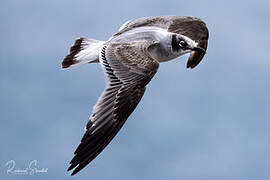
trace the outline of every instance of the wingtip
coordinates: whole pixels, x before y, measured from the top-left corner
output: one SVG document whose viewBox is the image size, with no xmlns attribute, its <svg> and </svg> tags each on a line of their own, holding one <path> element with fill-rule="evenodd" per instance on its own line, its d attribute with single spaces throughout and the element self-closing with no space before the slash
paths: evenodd
<svg viewBox="0 0 270 180">
<path fill-rule="evenodd" d="M 207 52 L 192 52 L 189 57 L 186 65 L 187 68 L 191 68 L 192 69 L 196 67 L 201 62 L 203 58 L 206 53 Z"/>
<path fill-rule="evenodd" d="M 78 172 L 73 171 L 71 175 L 72 176 L 73 176 Z"/>
<path fill-rule="evenodd" d="M 193 69 L 199 64 L 193 64 L 189 62 L 188 62 L 186 66 L 187 69 Z"/>
<path fill-rule="evenodd" d="M 76 166 L 73 165 L 75 164 L 71 164 L 67 170 L 67 172 L 68 172 L 75 168 Z M 74 170 L 73 171 L 71 174 L 71 176 L 75 175 L 78 171 L 77 168 Z"/>
<path fill-rule="evenodd" d="M 76 168 L 75 168 L 71 174 L 71 176 L 73 176 L 78 173 L 78 172 L 82 169 L 78 167 Z M 72 169 L 73 169 L 73 168 L 72 167 Z"/>
<path fill-rule="evenodd" d="M 74 168 L 71 168 L 71 165 L 67 170 L 68 172 L 72 169 Z"/>
</svg>

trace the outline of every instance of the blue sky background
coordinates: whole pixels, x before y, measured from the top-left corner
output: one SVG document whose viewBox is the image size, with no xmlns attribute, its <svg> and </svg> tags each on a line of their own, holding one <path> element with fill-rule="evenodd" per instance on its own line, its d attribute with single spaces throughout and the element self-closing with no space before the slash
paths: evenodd
<svg viewBox="0 0 270 180">
<path fill-rule="evenodd" d="M 265 180 L 270 179 L 270 133 L 269 129 L 270 125 L 270 57 L 269 53 L 270 25 L 270 0 L 252 1 L 221 1 L 141 0 L 135 1 L 57 0 L 36 1 L 3 0 L 0 7 L 0 123 L 0 179 L 6 180 L 57 179 L 100 179 L 128 179 L 132 180 L 143 179 L 155 180 L 168 179 L 211 180 L 252 180 L 256 179 Z M 76 38 L 82 36 L 104 40 L 108 39 L 127 20 L 140 17 L 154 15 L 190 15 L 200 17 L 206 22 L 210 32 L 208 52 L 198 67 L 192 70 L 185 69 L 187 56 L 181 57 L 173 61 L 161 64 L 159 71 L 151 82 L 140 104 L 112 142 L 94 161 L 78 174 L 72 177 L 65 171 L 82 136 L 92 108 L 105 85 L 102 70 L 98 64 L 91 64 L 68 70 L 60 70 L 61 62 Z M 33 160 L 38 160 L 38 168 L 49 168 L 46 174 L 22 175 L 7 175 L 5 163 L 10 160 L 16 160 L 16 169 L 23 169 Z"/>
</svg>

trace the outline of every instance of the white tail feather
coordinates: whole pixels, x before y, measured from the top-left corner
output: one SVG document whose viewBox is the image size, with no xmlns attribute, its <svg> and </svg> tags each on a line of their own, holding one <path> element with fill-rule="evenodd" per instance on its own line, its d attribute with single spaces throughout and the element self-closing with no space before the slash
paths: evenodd
<svg viewBox="0 0 270 180">
<path fill-rule="evenodd" d="M 70 49 L 70 53 L 66 56 L 62 63 L 62 68 L 68 68 L 94 62 L 99 62 L 99 50 L 103 44 L 105 42 L 103 41 L 99 41 L 99 40 L 83 38 L 82 37 L 78 39 L 77 39 L 73 45 Z"/>
</svg>

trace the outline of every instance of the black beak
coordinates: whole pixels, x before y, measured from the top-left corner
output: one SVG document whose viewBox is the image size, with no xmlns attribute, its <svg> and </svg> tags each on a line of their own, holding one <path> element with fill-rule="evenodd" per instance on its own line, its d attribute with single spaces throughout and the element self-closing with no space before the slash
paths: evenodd
<svg viewBox="0 0 270 180">
<path fill-rule="evenodd" d="M 190 50 L 200 52 L 202 53 L 205 53 L 206 52 L 205 49 L 204 49 L 200 47 L 195 47 Z"/>
</svg>

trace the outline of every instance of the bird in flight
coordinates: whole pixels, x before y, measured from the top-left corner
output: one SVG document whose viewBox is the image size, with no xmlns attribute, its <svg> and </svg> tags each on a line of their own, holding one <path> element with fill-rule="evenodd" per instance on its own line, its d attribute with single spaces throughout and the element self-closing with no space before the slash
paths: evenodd
<svg viewBox="0 0 270 180">
<path fill-rule="evenodd" d="M 103 149 L 107 146 L 121 128 L 130 115 L 134 110 L 144 94 L 146 87 L 159 68 L 159 63 L 168 61 L 187 53 L 190 53 L 187 63 L 187 68 L 193 68 L 199 64 L 206 52 L 209 34 L 205 23 L 197 17 L 171 16 L 157 16 L 155 17 L 146 17 L 132 20 L 125 23 L 120 27 L 119 31 L 106 41 L 101 41 L 93 39 L 81 38 L 77 39 L 71 48 L 69 53 L 64 59 L 62 63 L 62 68 L 68 68 L 88 63 L 100 63 L 106 78 L 106 87 L 93 109 L 92 114 L 86 126 L 86 131 L 79 145 L 74 153 L 74 156 L 70 163 L 69 171 L 73 169 L 72 175 L 76 174 L 100 154 Z"/>
</svg>

